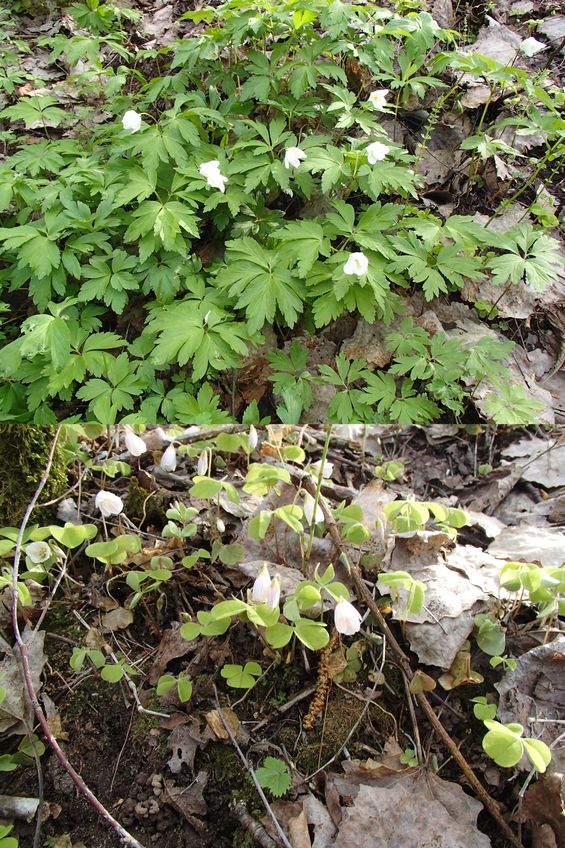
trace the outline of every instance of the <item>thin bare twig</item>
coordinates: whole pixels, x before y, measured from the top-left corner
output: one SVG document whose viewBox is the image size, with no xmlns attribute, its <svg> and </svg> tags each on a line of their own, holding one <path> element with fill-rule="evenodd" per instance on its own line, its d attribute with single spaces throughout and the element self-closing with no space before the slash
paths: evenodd
<svg viewBox="0 0 565 848">
<path fill-rule="evenodd" d="M 232 744 L 246 769 L 250 775 L 263 804 L 268 814 L 272 821 L 281 842 L 285 848 L 292 848 L 292 847 L 272 810 L 263 790 L 258 781 L 253 768 L 248 761 L 236 740 L 232 731 L 222 712 L 216 687 L 214 686 L 214 693 L 216 706 L 219 716 Z"/>
<path fill-rule="evenodd" d="M 123 845 L 129 848 L 144 848 L 141 844 L 115 819 L 88 787 L 79 773 L 73 768 L 52 732 L 42 707 L 39 703 L 33 682 L 27 646 L 23 640 L 18 621 L 18 578 L 24 532 L 32 512 L 48 479 L 61 429 L 61 424 L 56 431 L 50 450 L 45 470 L 33 496 L 27 507 L 19 529 L 14 556 L 12 576 L 12 624 L 15 640 L 18 647 L 24 682 L 34 713 L 48 743 L 54 752 L 62 766 L 79 790 L 104 820 L 115 832 L 121 840 Z"/>
<path fill-rule="evenodd" d="M 450 735 L 439 720 L 424 693 L 416 693 L 415 698 L 434 729 L 476 793 L 487 810 L 495 820 L 507 839 L 517 848 L 523 848 L 522 843 L 514 833 L 502 816 L 499 806 L 478 779 Z M 324 513 L 325 522 L 330 536 L 337 551 L 347 563 L 358 596 L 369 609 L 382 632 L 387 637 L 387 642 L 408 681 L 412 679 L 414 675 L 408 658 L 392 632 L 364 582 L 357 565 L 350 563 L 343 550 L 341 537 L 336 522 L 326 504 L 321 500 L 320 505 Z M 315 493 L 314 484 L 307 474 L 302 479 L 302 485 L 313 497 Z"/>
</svg>

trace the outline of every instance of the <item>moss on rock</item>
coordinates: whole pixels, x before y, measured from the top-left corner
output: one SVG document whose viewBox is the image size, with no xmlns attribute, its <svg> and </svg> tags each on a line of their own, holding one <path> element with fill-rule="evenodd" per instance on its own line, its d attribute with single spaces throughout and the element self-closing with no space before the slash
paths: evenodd
<svg viewBox="0 0 565 848">
<path fill-rule="evenodd" d="M 55 426 L 35 426 L 15 424 L 0 424 L 0 522 L 6 526 L 18 526 L 44 472 L 55 432 Z M 60 441 L 56 448 L 49 477 L 41 495 L 41 500 L 46 501 L 63 494 L 68 486 L 68 473 L 63 450 Z"/>
</svg>

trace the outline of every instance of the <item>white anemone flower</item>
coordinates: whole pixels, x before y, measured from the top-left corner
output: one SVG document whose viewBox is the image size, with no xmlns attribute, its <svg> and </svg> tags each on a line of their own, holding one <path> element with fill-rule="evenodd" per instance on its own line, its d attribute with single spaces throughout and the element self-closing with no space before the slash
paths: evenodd
<svg viewBox="0 0 565 848">
<path fill-rule="evenodd" d="M 318 460 L 318 462 L 311 464 L 311 471 L 313 472 L 313 476 L 317 479 L 320 475 L 321 470 L 323 479 L 331 479 L 333 472 L 333 463 L 328 461 L 324 461 L 322 469 L 322 462 Z"/>
<path fill-rule="evenodd" d="M 122 118 L 122 125 L 125 130 L 129 130 L 133 133 L 139 131 L 141 127 L 142 123 L 142 116 L 134 110 L 129 110 L 125 112 Z"/>
<path fill-rule="evenodd" d="M 336 630 L 340 633 L 346 635 L 352 635 L 358 632 L 361 626 L 362 617 L 352 604 L 341 597 L 338 601 L 334 611 L 334 619 Z"/>
<path fill-rule="evenodd" d="M 208 187 L 215 188 L 224 193 L 227 179 L 220 171 L 220 162 L 217 160 L 211 160 L 200 165 L 199 170 L 200 175 L 206 178 Z"/>
<path fill-rule="evenodd" d="M 343 272 L 347 275 L 354 275 L 360 277 L 366 274 L 368 269 L 368 258 L 361 252 L 351 253 L 343 267 Z"/>
<path fill-rule="evenodd" d="M 315 517 L 314 514 L 314 510 L 315 500 L 313 496 L 306 492 L 304 494 L 304 502 L 303 506 L 304 514 L 309 527 L 314 521 L 315 525 L 324 521 L 324 514 L 319 502 L 316 508 Z"/>
<path fill-rule="evenodd" d="M 390 151 L 390 147 L 378 141 L 376 141 L 368 145 L 366 149 L 369 164 L 374 165 L 379 162 L 384 160 Z"/>
<path fill-rule="evenodd" d="M 29 544 L 25 549 L 26 556 L 35 564 L 40 564 L 45 562 L 52 557 L 52 552 L 50 546 L 44 541 L 37 541 Z"/>
<path fill-rule="evenodd" d="M 111 515 L 119 515 L 123 510 L 123 502 L 120 497 L 110 492 L 101 489 L 97 494 L 95 500 L 95 504 L 101 513 L 103 517 L 107 517 Z"/>
<path fill-rule="evenodd" d="M 378 111 L 382 111 L 386 108 L 387 104 L 386 98 L 389 92 L 389 89 L 377 89 L 372 92 L 369 96 L 368 101 L 373 108 Z"/>
<path fill-rule="evenodd" d="M 284 166 L 287 170 L 291 168 L 296 168 L 300 165 L 301 161 L 307 159 L 307 154 L 303 150 L 298 147 L 290 147 L 285 150 L 284 161 Z"/>
<path fill-rule="evenodd" d="M 521 53 L 527 57 L 530 58 L 534 56 L 538 53 L 548 48 L 547 45 L 533 37 L 529 37 L 522 42 L 518 48 Z"/>
<path fill-rule="evenodd" d="M 136 457 L 143 455 L 147 451 L 147 447 L 143 439 L 131 430 L 126 430 L 125 437 L 125 445 L 130 454 Z"/>
<path fill-rule="evenodd" d="M 171 443 L 164 452 L 161 458 L 160 467 L 167 472 L 171 472 L 175 471 L 177 464 L 176 450 L 174 445 L 175 444 Z"/>
<path fill-rule="evenodd" d="M 252 598 L 255 603 L 267 603 L 269 592 L 271 585 L 271 578 L 267 566 L 264 565 L 255 580 L 252 589 Z"/>
</svg>

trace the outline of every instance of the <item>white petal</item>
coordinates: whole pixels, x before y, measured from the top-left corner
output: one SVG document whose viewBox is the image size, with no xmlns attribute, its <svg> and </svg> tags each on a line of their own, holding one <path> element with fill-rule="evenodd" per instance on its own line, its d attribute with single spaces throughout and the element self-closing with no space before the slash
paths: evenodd
<svg viewBox="0 0 565 848">
<path fill-rule="evenodd" d="M 123 127 L 125 130 L 129 130 L 133 132 L 137 132 L 141 127 L 142 122 L 142 118 L 140 114 L 133 110 L 129 110 L 123 115 L 122 122 Z"/>
<path fill-rule="evenodd" d="M 391 149 L 386 145 L 377 141 L 370 144 L 366 149 L 369 164 L 373 165 L 380 161 L 383 161 Z"/>
<path fill-rule="evenodd" d="M 368 258 L 361 252 L 351 253 L 343 268 L 343 272 L 347 275 L 363 276 L 368 271 Z"/>
<path fill-rule="evenodd" d="M 44 541 L 37 541 L 29 544 L 25 549 L 26 556 L 35 564 L 40 564 L 48 560 L 52 556 L 52 552 L 48 544 Z"/>
<path fill-rule="evenodd" d="M 170 472 L 174 471 L 176 468 L 177 462 L 175 445 L 172 442 L 167 448 L 161 457 L 160 466 L 163 470 Z"/>
<path fill-rule="evenodd" d="M 334 611 L 334 620 L 337 631 L 345 635 L 352 635 L 360 630 L 362 617 L 352 604 L 347 601 L 340 599 L 337 604 Z"/>
<path fill-rule="evenodd" d="M 258 575 L 254 582 L 252 590 L 252 599 L 258 603 L 267 603 L 269 595 L 269 591 L 271 586 L 271 578 L 267 566 L 264 565 Z"/>
<path fill-rule="evenodd" d="M 132 431 L 128 430 L 125 435 L 125 445 L 130 454 L 137 457 L 142 455 L 147 451 L 147 447 L 143 439 Z"/>
<path fill-rule="evenodd" d="M 95 504 L 101 513 L 103 517 L 107 517 L 111 515 L 117 515 L 121 513 L 123 509 L 123 501 L 115 494 L 101 489 L 97 494 L 95 500 Z"/>
<path fill-rule="evenodd" d="M 275 575 L 270 584 L 268 592 L 268 596 L 266 602 L 268 606 L 272 609 L 274 609 L 279 606 L 280 596 L 280 579 L 278 575 Z"/>
</svg>

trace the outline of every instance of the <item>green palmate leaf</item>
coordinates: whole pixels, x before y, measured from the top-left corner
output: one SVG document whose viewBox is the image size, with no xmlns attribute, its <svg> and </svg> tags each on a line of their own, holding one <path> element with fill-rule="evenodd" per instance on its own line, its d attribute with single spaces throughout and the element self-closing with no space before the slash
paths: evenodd
<svg viewBox="0 0 565 848">
<path fill-rule="evenodd" d="M 109 262 L 103 257 L 97 256 L 92 258 L 89 265 L 82 268 L 82 276 L 88 280 L 82 286 L 78 296 L 79 300 L 89 302 L 96 299 L 101 300 L 116 312 L 121 314 L 128 299 L 127 291 L 133 291 L 139 288 L 139 278 L 131 272 L 138 267 L 138 258 L 127 254 L 122 250 L 116 250 Z"/>
<path fill-rule="evenodd" d="M 284 243 L 278 252 L 282 261 L 290 265 L 296 264 L 298 273 L 302 277 L 306 276 L 320 255 L 327 257 L 330 253 L 330 244 L 328 238 L 324 235 L 324 231 L 320 225 L 312 221 L 295 221 L 289 223 L 280 230 L 274 233 L 272 237 Z"/>
<path fill-rule="evenodd" d="M 153 319 L 148 322 L 147 333 L 159 335 L 151 358 L 157 366 L 163 366 L 176 362 L 180 365 L 184 365 L 192 358 L 194 380 L 199 380 L 207 374 L 210 368 L 221 370 L 238 367 L 240 363 L 240 357 L 246 355 L 250 336 L 244 324 L 234 322 L 229 320 L 225 312 L 209 307 L 194 300 L 188 299 L 161 308 Z"/>
<path fill-rule="evenodd" d="M 281 260 L 279 253 L 263 247 L 251 238 L 244 238 L 227 242 L 226 266 L 218 275 L 218 285 L 238 300 L 236 306 L 245 310 L 250 331 L 254 332 L 262 327 L 265 321 L 272 322 L 278 309 L 289 327 L 294 326 L 302 308 L 302 302 L 305 296 L 304 284 L 291 273 L 287 264 Z"/>
<path fill-rule="evenodd" d="M 266 757 L 262 766 L 254 772 L 260 785 L 264 788 L 268 788 L 275 797 L 280 797 L 286 793 L 290 787 L 291 783 L 291 777 L 288 769 L 286 765 L 282 760 L 271 757 Z"/>
</svg>

